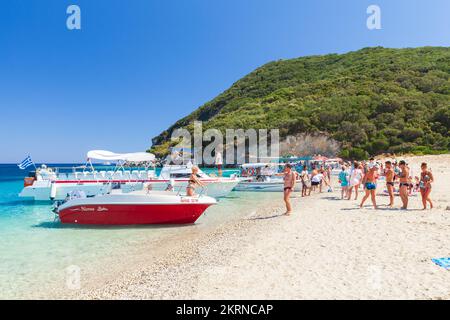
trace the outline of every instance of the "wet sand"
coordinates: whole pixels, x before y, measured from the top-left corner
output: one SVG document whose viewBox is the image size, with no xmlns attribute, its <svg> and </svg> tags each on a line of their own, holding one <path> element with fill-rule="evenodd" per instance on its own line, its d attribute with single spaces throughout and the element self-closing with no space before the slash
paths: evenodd
<svg viewBox="0 0 450 320">
<path fill-rule="evenodd" d="M 410 210 L 402 211 L 399 197 L 395 198 L 395 208 L 391 209 L 386 206 L 388 197 L 378 196 L 379 210 L 374 210 L 368 201 L 363 209 L 358 209 L 359 201 L 340 200 L 340 190 L 336 187 L 332 193 L 315 193 L 311 197 L 301 198 L 298 194 L 293 198 L 294 212 L 292 216 L 281 215 L 284 210 L 281 194 L 272 207 L 257 207 L 247 216 L 226 223 L 192 238 L 181 238 L 165 248 L 158 256 L 148 260 L 143 255 L 140 263 L 128 263 L 125 256 L 122 271 L 113 279 L 98 281 L 71 294 L 65 298 L 100 299 L 371 299 L 450 299 L 450 272 L 434 264 L 430 259 L 450 256 L 450 169 L 450 155 L 407 158 L 417 176 L 421 161 L 428 162 L 435 176 L 436 181 L 431 195 L 435 206 L 433 210 L 421 211 L 420 194 L 410 198 Z"/>
</svg>

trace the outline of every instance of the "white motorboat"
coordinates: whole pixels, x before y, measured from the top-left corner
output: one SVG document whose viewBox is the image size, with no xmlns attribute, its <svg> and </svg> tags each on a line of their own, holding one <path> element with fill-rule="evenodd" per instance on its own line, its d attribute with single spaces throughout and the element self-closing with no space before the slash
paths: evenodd
<svg viewBox="0 0 450 320">
<path fill-rule="evenodd" d="M 278 171 L 278 167 L 283 166 L 283 164 L 277 163 L 250 163 L 241 165 L 241 175 L 239 184 L 233 189 L 236 191 L 258 191 L 279 192 L 284 190 L 284 182 L 282 176 L 277 176 Z M 295 191 L 300 191 L 302 186 L 300 180 L 297 180 Z"/>
<path fill-rule="evenodd" d="M 59 168 L 49 168 L 44 165 L 24 180 L 24 187 L 20 193 L 20 197 L 37 201 L 43 201 L 64 200 L 71 191 L 83 191 L 88 197 L 107 193 L 114 189 L 119 189 L 125 193 L 144 189 L 144 184 L 148 189 L 159 190 L 166 190 L 170 188 L 180 190 L 186 187 L 191 173 L 192 164 L 176 166 L 163 166 L 160 177 L 156 175 L 155 167 L 151 166 L 155 159 L 153 154 L 143 152 L 120 154 L 102 150 L 94 150 L 87 153 L 88 161 L 86 166 L 71 169 L 68 173 Z M 239 179 L 235 178 L 210 177 L 199 169 L 199 178 L 206 186 L 204 193 L 213 197 L 224 197 L 239 183 Z M 119 163 L 115 170 L 110 171 L 96 170 L 90 160 L 115 161 Z M 145 170 L 126 169 L 122 164 L 126 162 L 131 163 L 145 163 Z"/>
</svg>

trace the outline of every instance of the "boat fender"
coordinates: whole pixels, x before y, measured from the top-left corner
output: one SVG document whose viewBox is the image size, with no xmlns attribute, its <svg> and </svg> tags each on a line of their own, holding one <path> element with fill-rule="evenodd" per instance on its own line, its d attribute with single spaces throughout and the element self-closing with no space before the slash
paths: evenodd
<svg viewBox="0 0 450 320">
<path fill-rule="evenodd" d="M 28 177 L 24 178 L 24 187 L 31 186 L 32 186 L 35 180 L 35 178 L 33 177 Z"/>
<path fill-rule="evenodd" d="M 57 188 L 56 183 L 53 182 L 51 185 L 50 195 L 50 199 L 52 200 L 55 199 L 56 195 Z"/>
</svg>

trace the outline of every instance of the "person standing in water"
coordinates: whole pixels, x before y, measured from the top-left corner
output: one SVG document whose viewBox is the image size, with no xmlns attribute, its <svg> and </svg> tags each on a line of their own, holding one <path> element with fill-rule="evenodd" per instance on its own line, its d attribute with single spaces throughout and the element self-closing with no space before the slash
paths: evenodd
<svg viewBox="0 0 450 320">
<path fill-rule="evenodd" d="M 408 200 L 409 192 L 408 194 L 409 182 L 409 170 L 404 160 L 399 161 L 399 167 L 401 171 L 398 176 L 399 178 L 400 185 L 399 190 L 400 197 L 403 205 L 402 205 L 401 209 L 406 210 L 408 205 Z"/>
<path fill-rule="evenodd" d="M 291 204 L 290 199 L 291 194 L 295 187 L 296 180 L 296 176 L 294 172 L 292 171 L 292 167 L 289 163 L 285 165 L 284 176 L 284 201 L 286 205 L 286 210 L 285 214 L 289 216 L 292 212 L 292 208 Z"/>
<path fill-rule="evenodd" d="M 395 173 L 392 167 L 392 165 L 391 161 L 386 161 L 385 164 L 385 170 L 386 186 L 388 193 L 390 201 L 388 206 L 393 208 L 394 202 L 394 181 Z"/>
<path fill-rule="evenodd" d="M 433 204 L 430 198 L 431 188 L 431 183 L 435 181 L 434 180 L 433 174 L 429 171 L 427 167 L 427 163 L 422 163 L 421 166 L 421 172 L 419 184 L 420 191 L 422 199 L 423 209 L 424 210 L 426 210 L 427 202 L 429 202 L 431 210 L 433 208 Z"/>
<path fill-rule="evenodd" d="M 199 169 L 197 166 L 193 166 L 191 170 L 192 170 L 188 183 L 188 185 L 186 188 L 187 197 L 188 196 L 194 196 L 195 194 L 195 190 L 196 186 L 205 186 L 205 184 L 200 181 L 197 175 Z"/>
<path fill-rule="evenodd" d="M 223 160 L 222 155 L 218 150 L 216 153 L 215 159 L 215 163 L 217 167 L 218 171 L 218 176 L 221 177 L 222 177 L 222 170 Z"/>
<path fill-rule="evenodd" d="M 362 208 L 364 203 L 370 195 L 371 197 L 372 203 L 375 209 L 377 209 L 376 200 L 376 183 L 378 167 L 374 164 L 371 164 L 369 167 L 367 172 L 364 178 L 365 194 L 361 202 L 360 207 L 361 208 Z"/>
</svg>

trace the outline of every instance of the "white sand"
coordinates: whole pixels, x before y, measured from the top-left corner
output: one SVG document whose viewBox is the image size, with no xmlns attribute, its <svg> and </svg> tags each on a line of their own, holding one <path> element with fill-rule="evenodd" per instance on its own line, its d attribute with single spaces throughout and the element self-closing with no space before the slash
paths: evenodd
<svg viewBox="0 0 450 320">
<path fill-rule="evenodd" d="M 209 299 L 450 299 L 450 272 L 434 264 L 430 258 L 450 256 L 450 211 L 445 209 L 450 205 L 450 155 L 415 157 L 407 159 L 417 176 L 420 162 L 426 161 L 432 169 L 436 179 L 431 196 L 436 209 L 421 211 L 420 195 L 411 198 L 409 211 L 399 211 L 400 199 L 396 197 L 396 209 L 389 209 L 384 205 L 388 203 L 387 197 L 378 197 L 380 210 L 371 209 L 369 198 L 364 209 L 358 209 L 355 201 L 339 200 L 340 190 L 330 193 L 316 194 L 310 197 L 293 199 L 295 213 L 289 217 L 280 215 L 283 210 L 281 196 L 274 208 L 260 208 L 248 218 L 228 223 L 211 232 L 177 245 L 156 260 L 152 259 L 148 264 L 128 265 L 127 271 L 115 280 L 78 292 L 75 297 L 82 298 L 139 299 L 144 298 Z"/>
</svg>

